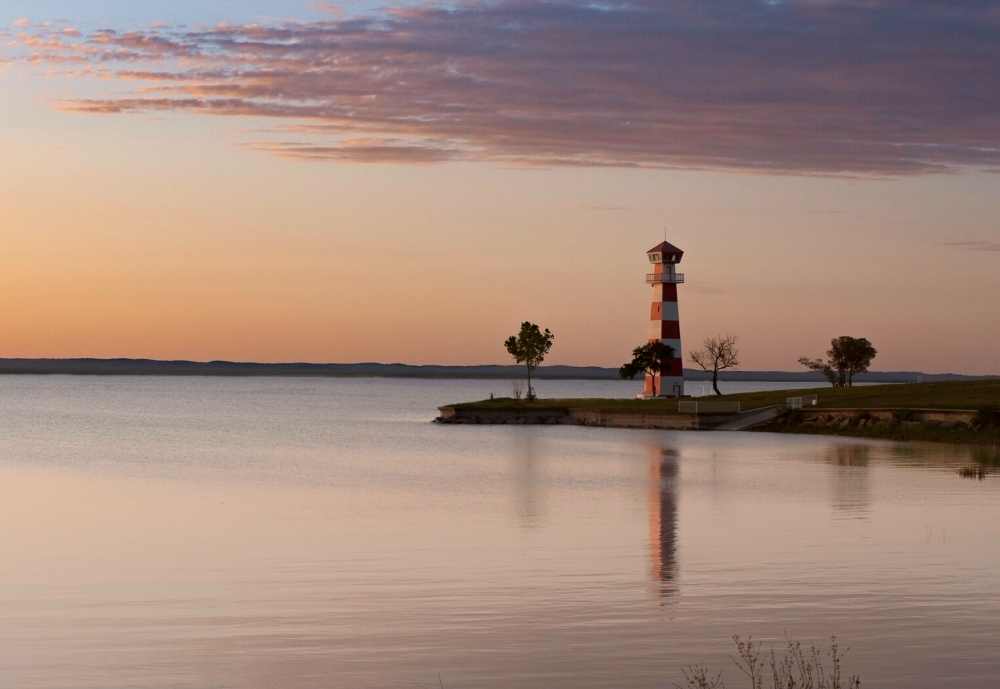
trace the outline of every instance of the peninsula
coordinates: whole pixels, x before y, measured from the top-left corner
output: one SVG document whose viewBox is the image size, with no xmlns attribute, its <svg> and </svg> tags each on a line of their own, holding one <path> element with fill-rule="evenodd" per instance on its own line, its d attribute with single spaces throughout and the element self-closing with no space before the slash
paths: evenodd
<svg viewBox="0 0 1000 689">
<path fill-rule="evenodd" d="M 498 399 L 442 406 L 437 422 L 449 424 L 561 424 L 635 428 L 707 430 L 758 430 L 778 432 L 844 435 L 887 439 L 1000 444 L 1000 379 L 972 381 L 863 386 L 848 388 L 822 388 L 750 392 L 709 398 L 603 399 L 541 399 L 533 401 Z"/>
</svg>

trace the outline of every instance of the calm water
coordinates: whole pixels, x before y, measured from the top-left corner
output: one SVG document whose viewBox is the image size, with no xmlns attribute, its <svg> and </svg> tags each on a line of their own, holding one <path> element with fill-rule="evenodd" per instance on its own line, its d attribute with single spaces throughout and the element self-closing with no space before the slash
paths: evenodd
<svg viewBox="0 0 1000 689">
<path fill-rule="evenodd" d="M 731 634 L 819 641 L 835 632 L 851 648 L 848 665 L 862 672 L 868 688 L 997 687 L 1000 672 L 1000 477 L 969 481 L 957 473 L 973 459 L 968 449 L 812 437 L 543 427 L 439 427 L 428 422 L 439 403 L 509 392 L 509 383 L 469 381 L 0 377 L 0 686 L 21 689 L 342 689 L 439 687 L 467 689 L 651 689 L 671 686 L 684 663 L 726 664 Z M 637 386 L 618 383 L 541 383 L 542 394 L 631 394 Z"/>
</svg>

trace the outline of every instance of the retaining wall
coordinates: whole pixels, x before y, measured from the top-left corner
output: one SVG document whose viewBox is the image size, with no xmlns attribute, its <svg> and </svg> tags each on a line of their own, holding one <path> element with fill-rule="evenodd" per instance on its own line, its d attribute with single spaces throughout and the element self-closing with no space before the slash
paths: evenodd
<svg viewBox="0 0 1000 689">
<path fill-rule="evenodd" d="M 691 430 L 699 428 L 699 417 L 695 415 L 681 414 L 651 414 L 570 409 L 554 410 L 492 410 L 458 409 L 451 407 L 442 407 L 437 422 L 449 424 L 518 425 L 567 425 L 676 430 Z"/>
</svg>

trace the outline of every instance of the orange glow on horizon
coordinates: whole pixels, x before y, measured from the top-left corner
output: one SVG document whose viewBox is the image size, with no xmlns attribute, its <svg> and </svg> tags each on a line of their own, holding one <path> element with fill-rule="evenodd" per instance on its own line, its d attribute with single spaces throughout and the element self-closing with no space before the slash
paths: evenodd
<svg viewBox="0 0 1000 689">
<path fill-rule="evenodd" d="M 618 366 L 646 335 L 649 305 L 646 251 L 669 228 L 669 239 L 686 251 L 679 300 L 685 347 L 692 348 L 710 334 L 737 334 L 745 369 L 797 370 L 797 357 L 821 354 L 836 334 L 867 336 L 880 349 L 875 369 L 1000 373 L 1000 352 L 984 344 L 1000 339 L 1000 320 L 988 295 L 998 293 L 996 253 L 948 243 L 990 237 L 1000 206 L 988 173 L 916 177 L 890 181 L 617 169 L 513 169 L 485 163 L 450 163 L 431 166 L 316 164 L 277 159 L 233 145 L 231 129 L 220 120 L 84 117 L 51 111 L 49 97 L 62 92 L 58 83 L 33 83 L 36 97 L 12 103 L 11 126 L 0 131 L 6 164 L 0 172 L 4 268 L 0 275 L 0 304 L 6 319 L 0 355 L 27 357 L 113 356 L 273 361 L 446 363 L 467 364 L 507 362 L 501 343 L 526 318 L 551 328 L 558 336 L 549 363 Z M 10 69 L 11 88 L 28 89 Z"/>
</svg>

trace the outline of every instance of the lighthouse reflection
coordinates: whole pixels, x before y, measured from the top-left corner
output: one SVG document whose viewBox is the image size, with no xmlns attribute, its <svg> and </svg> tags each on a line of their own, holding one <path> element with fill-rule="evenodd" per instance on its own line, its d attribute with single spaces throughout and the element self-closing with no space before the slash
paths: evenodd
<svg viewBox="0 0 1000 689">
<path fill-rule="evenodd" d="M 648 494 L 649 528 L 649 542 L 652 577 L 657 586 L 661 596 L 666 600 L 676 592 L 677 564 L 677 488 L 679 476 L 678 456 L 675 450 L 668 448 L 650 447 Z"/>
</svg>

